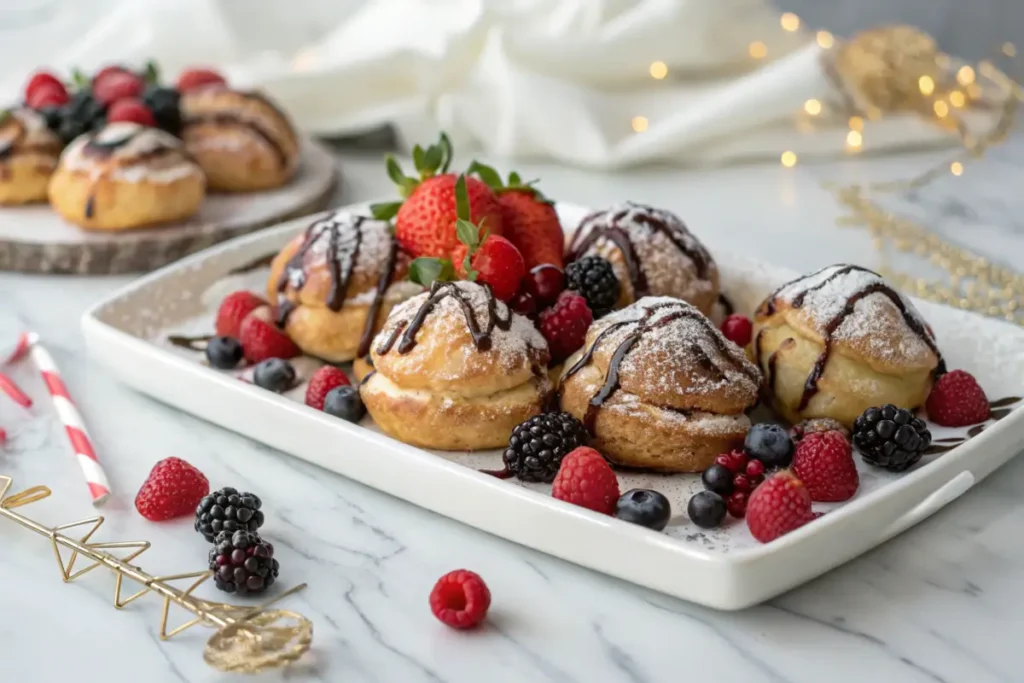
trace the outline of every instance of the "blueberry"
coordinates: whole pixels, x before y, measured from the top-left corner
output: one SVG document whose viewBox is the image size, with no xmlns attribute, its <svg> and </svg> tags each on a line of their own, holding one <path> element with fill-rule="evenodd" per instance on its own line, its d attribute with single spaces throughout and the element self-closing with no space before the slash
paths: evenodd
<svg viewBox="0 0 1024 683">
<path fill-rule="evenodd" d="M 687 507 L 687 514 L 693 523 L 703 528 L 714 528 L 721 524 L 726 514 L 726 504 L 723 498 L 716 493 L 709 491 L 702 491 L 693 496 L 690 500 Z"/>
<path fill-rule="evenodd" d="M 324 412 L 351 422 L 358 423 L 367 412 L 361 400 L 358 388 L 351 386 L 338 386 L 327 394 L 324 401 Z"/>
<path fill-rule="evenodd" d="M 785 468 L 791 464 L 794 447 L 793 443 L 786 430 L 779 425 L 765 423 L 755 425 L 749 430 L 745 439 L 744 448 L 747 454 L 751 457 L 761 461 L 769 469 L 776 469 Z"/>
<path fill-rule="evenodd" d="M 236 367 L 243 355 L 243 350 L 239 341 L 231 337 L 221 336 L 209 340 L 206 347 L 206 356 L 212 366 L 221 369 L 230 369 Z"/>
<path fill-rule="evenodd" d="M 279 393 L 286 391 L 294 385 L 296 377 L 295 369 L 288 361 L 276 358 L 272 358 L 259 362 L 254 371 L 254 383 L 262 388 Z"/>
<path fill-rule="evenodd" d="M 656 491 L 645 489 L 632 489 L 621 496 L 618 500 L 616 506 L 616 516 L 620 519 L 659 531 L 663 530 L 667 524 L 671 515 L 670 503 L 664 495 Z"/>
<path fill-rule="evenodd" d="M 718 464 L 714 464 L 703 472 L 702 479 L 705 489 L 716 493 L 724 497 L 730 495 L 733 491 L 733 485 L 734 473 L 728 468 L 723 465 Z"/>
</svg>

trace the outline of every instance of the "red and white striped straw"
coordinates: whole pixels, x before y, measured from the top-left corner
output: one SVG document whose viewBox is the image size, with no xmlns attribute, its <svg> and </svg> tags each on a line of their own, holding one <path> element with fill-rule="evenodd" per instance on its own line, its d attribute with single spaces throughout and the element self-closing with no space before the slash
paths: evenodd
<svg viewBox="0 0 1024 683">
<path fill-rule="evenodd" d="M 28 408 L 32 406 L 32 401 L 9 376 L 0 371 L 0 391 L 6 393 L 10 398 L 23 407 Z M 7 353 L 0 357 L 0 366 L 11 363 L 22 357 L 28 352 L 31 345 L 30 338 L 28 333 L 23 333 L 19 338 L 18 343 Z"/>
<path fill-rule="evenodd" d="M 111 493 L 107 477 L 99 462 L 81 415 L 68 392 L 51 355 L 39 342 L 38 337 L 33 332 L 22 335 L 26 348 L 19 353 L 24 356 L 26 351 L 39 371 L 50 394 L 57 414 L 65 428 L 69 441 L 86 480 L 94 505 L 99 506 L 106 502 Z M 19 349 L 23 343 L 19 339 Z"/>
</svg>

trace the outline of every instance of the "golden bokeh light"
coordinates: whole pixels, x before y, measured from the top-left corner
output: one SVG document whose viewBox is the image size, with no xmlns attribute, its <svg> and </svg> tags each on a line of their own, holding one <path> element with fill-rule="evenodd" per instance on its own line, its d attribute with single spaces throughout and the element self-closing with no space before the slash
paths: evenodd
<svg viewBox="0 0 1024 683">
<path fill-rule="evenodd" d="M 805 112 L 810 115 L 815 116 L 821 113 L 822 109 L 822 106 L 820 101 L 816 99 L 809 99 L 805 101 L 803 108 Z"/>
<path fill-rule="evenodd" d="M 973 67 L 966 65 L 957 70 L 957 81 L 964 86 L 974 82 L 976 75 Z"/>
<path fill-rule="evenodd" d="M 951 163 L 950 168 L 951 173 L 956 176 L 959 176 L 963 174 L 964 168 L 962 163 L 955 161 Z"/>
<path fill-rule="evenodd" d="M 800 24 L 800 20 L 798 16 L 790 12 L 786 12 L 781 15 L 780 19 L 780 23 L 783 29 L 787 31 L 795 31 L 799 29 Z"/>
<path fill-rule="evenodd" d="M 751 57 L 755 59 L 763 59 L 767 54 L 767 47 L 765 43 L 761 41 L 754 41 L 749 44 L 748 48 L 748 52 Z"/>
<path fill-rule="evenodd" d="M 918 78 L 918 85 L 921 93 L 927 96 L 932 94 L 935 89 L 935 82 L 931 76 L 923 75 Z"/>
<path fill-rule="evenodd" d="M 816 41 L 819 46 L 824 49 L 829 49 L 833 47 L 834 43 L 834 37 L 829 31 L 821 30 L 816 33 Z"/>
<path fill-rule="evenodd" d="M 933 106 L 934 111 L 937 117 L 942 118 L 946 117 L 949 112 L 949 107 L 945 102 L 940 100 L 935 102 Z"/>
<path fill-rule="evenodd" d="M 663 61 L 655 61 L 650 65 L 649 70 L 651 77 L 660 80 L 665 78 L 668 73 L 668 67 Z"/>
<path fill-rule="evenodd" d="M 959 108 L 965 106 L 966 102 L 966 97 L 963 92 L 958 91 L 954 91 L 949 94 L 949 101 L 954 107 Z"/>
<path fill-rule="evenodd" d="M 863 139 L 862 133 L 856 130 L 851 130 L 847 133 L 846 140 L 846 144 L 851 148 L 856 149 L 862 147 Z"/>
<path fill-rule="evenodd" d="M 781 163 L 785 168 L 790 168 L 796 165 L 797 161 L 797 155 L 793 152 L 788 150 L 783 152 L 780 158 Z"/>
<path fill-rule="evenodd" d="M 648 128 L 648 119 L 643 116 L 634 116 L 631 123 L 632 128 L 635 132 L 640 133 L 645 132 Z"/>
<path fill-rule="evenodd" d="M 848 121 L 849 128 L 855 131 L 862 131 L 864 127 L 864 120 L 859 116 L 851 116 Z"/>
</svg>

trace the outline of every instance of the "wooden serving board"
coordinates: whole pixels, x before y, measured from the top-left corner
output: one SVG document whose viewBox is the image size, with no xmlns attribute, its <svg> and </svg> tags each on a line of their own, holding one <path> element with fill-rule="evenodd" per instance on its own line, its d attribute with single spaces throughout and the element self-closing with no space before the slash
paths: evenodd
<svg viewBox="0 0 1024 683">
<path fill-rule="evenodd" d="M 90 232 L 66 222 L 46 204 L 23 207 L 0 207 L 0 270 L 52 274 L 115 274 L 147 272 L 230 238 L 323 209 L 331 201 L 338 179 L 336 162 L 329 148 L 308 138 L 302 145 L 300 168 L 289 184 L 276 190 L 239 194 L 208 194 L 199 212 L 186 222 L 144 229 L 116 232 Z"/>
</svg>

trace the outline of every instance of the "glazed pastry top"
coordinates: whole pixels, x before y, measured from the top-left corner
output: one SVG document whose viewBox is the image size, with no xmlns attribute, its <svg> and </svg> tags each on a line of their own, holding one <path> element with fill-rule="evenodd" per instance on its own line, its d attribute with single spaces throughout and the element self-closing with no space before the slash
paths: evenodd
<svg viewBox="0 0 1024 683">
<path fill-rule="evenodd" d="M 569 249 L 573 259 L 588 253 L 596 253 L 612 260 L 624 288 L 629 287 L 635 300 L 653 293 L 669 293 L 689 301 L 712 295 L 717 279 L 717 266 L 705 247 L 687 228 L 681 219 L 669 211 L 628 202 L 621 205 L 590 214 L 581 221 Z"/>
<path fill-rule="evenodd" d="M 845 264 L 837 264 L 787 283 L 771 295 L 759 308 L 756 315 L 758 324 L 775 325 L 773 316 L 779 316 L 785 323 L 804 334 L 868 361 L 875 367 L 897 369 L 935 368 L 941 360 L 933 333 L 917 309 L 905 296 L 888 286 L 880 275 L 867 269 Z"/>
<path fill-rule="evenodd" d="M 487 287 L 470 281 L 435 283 L 431 290 L 402 303 L 394 309 L 372 345 L 372 356 L 376 370 L 403 388 L 456 392 L 465 396 L 487 395 L 518 386 L 534 378 L 545 376 L 549 356 L 546 342 L 529 319 L 514 313 L 502 302 L 496 299 Z"/>
<path fill-rule="evenodd" d="M 180 140 L 161 130 L 128 122 L 117 122 L 109 124 L 99 131 L 82 135 L 71 142 L 61 155 L 61 164 L 66 170 L 74 172 L 85 172 L 96 176 L 109 175 L 125 182 L 141 182 L 168 183 L 195 173 L 200 173 L 199 168 L 186 153 Z"/>
<path fill-rule="evenodd" d="M 654 406 L 679 411 L 701 411 L 726 415 L 740 414 L 756 405 L 761 376 L 759 369 L 747 359 L 743 350 L 725 338 L 709 319 L 693 306 L 683 301 L 667 297 L 646 297 L 626 308 L 600 319 L 591 326 L 583 349 L 567 361 L 562 383 L 589 366 L 599 370 L 600 388 L 596 386 L 591 406 L 615 397 L 620 401 L 629 395 Z"/>
<path fill-rule="evenodd" d="M 42 115 L 29 108 L 20 107 L 9 110 L 0 122 L 0 160 L 14 153 L 32 153 L 40 155 L 55 157 L 59 155 L 62 145 L 59 137 L 48 128 Z"/>
<path fill-rule="evenodd" d="M 229 151 L 242 149 L 255 140 L 272 151 L 283 167 L 292 167 L 298 154 L 298 139 L 291 123 L 287 116 L 266 97 L 257 92 L 245 92 L 218 86 L 211 86 L 197 89 L 183 94 L 180 105 L 185 129 L 184 135 L 191 149 L 219 149 Z M 213 124 L 219 130 L 207 132 L 194 128 L 201 124 Z"/>
</svg>

